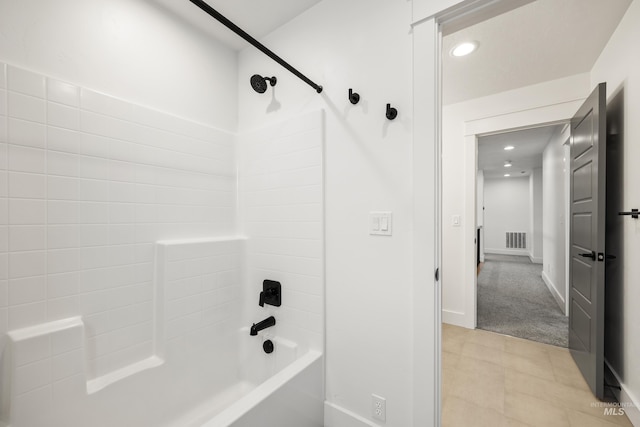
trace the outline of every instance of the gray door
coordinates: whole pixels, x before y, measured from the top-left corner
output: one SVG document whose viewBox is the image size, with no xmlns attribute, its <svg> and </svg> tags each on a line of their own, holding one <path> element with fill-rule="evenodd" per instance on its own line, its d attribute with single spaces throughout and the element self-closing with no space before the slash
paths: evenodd
<svg viewBox="0 0 640 427">
<path fill-rule="evenodd" d="M 604 325 L 605 247 L 606 157 L 606 83 L 601 83 L 583 104 L 571 121 L 571 235 L 570 239 L 571 251 L 569 306 L 569 348 L 575 361 L 596 397 L 602 400 L 604 388 Z"/>
</svg>

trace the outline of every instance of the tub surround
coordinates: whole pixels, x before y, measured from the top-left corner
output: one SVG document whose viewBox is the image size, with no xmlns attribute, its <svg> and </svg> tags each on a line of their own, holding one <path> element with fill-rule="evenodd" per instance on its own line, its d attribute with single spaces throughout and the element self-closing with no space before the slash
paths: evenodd
<svg viewBox="0 0 640 427">
<path fill-rule="evenodd" d="M 240 136 L 154 110 L 14 66 L 0 64 L 0 234 L 7 234 L 0 249 L 0 323 L 3 389 L 0 419 L 14 427 L 38 425 L 115 425 L 166 426 L 201 425 L 252 389 L 307 354 L 306 365 L 321 367 L 324 323 L 323 130 L 323 112 L 314 112 Z M 258 306 L 258 298 L 264 279 L 282 282 L 282 306 Z M 250 337 L 250 323 L 271 316 L 278 324 Z M 266 355 L 261 346 L 266 338 L 274 342 L 275 352 Z M 322 389 L 322 376 L 314 375 L 314 387 Z"/>
</svg>

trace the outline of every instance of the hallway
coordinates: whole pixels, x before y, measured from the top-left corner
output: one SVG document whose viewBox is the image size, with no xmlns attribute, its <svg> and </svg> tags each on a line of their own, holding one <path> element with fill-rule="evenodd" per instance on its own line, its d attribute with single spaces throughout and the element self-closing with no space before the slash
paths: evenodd
<svg viewBox="0 0 640 427">
<path fill-rule="evenodd" d="M 474 330 L 443 324 L 442 339 L 442 427 L 598 427 L 633 426 L 625 415 L 605 415 L 603 404 L 594 398 L 566 349 L 479 330 Z"/>
<path fill-rule="evenodd" d="M 504 255 L 487 254 L 478 278 L 478 328 L 503 334 L 567 348 L 568 334 L 568 319 L 563 313 L 541 278 L 542 265 L 532 263 L 528 257 Z"/>
</svg>

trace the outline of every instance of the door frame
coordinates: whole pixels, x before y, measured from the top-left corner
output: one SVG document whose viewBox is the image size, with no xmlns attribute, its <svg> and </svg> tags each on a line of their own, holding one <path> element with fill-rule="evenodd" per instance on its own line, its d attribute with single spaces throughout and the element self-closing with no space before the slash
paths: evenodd
<svg viewBox="0 0 640 427">
<path fill-rule="evenodd" d="M 487 136 L 542 127 L 567 124 L 576 110 L 574 105 L 578 105 L 583 101 L 573 101 L 562 105 L 559 109 L 557 104 L 549 105 L 526 111 L 523 115 L 521 111 L 489 117 L 478 121 L 465 122 L 465 148 L 464 152 L 465 182 L 465 197 L 463 218 L 473 218 L 463 222 L 463 232 L 465 237 L 464 254 L 465 312 L 462 326 L 472 329 L 477 328 L 477 269 L 475 262 L 477 219 L 477 162 L 478 138 Z M 565 306 L 567 300 L 566 287 L 565 285 Z M 565 229 L 569 228 L 565 221 Z M 565 260 L 565 269 L 567 266 L 567 260 Z"/>
<path fill-rule="evenodd" d="M 450 28 L 464 24 L 461 28 L 490 18 L 534 0 L 412 0 L 413 16 L 411 20 L 411 30 L 413 37 L 413 150 L 412 163 L 413 201 L 412 218 L 412 336 L 413 340 L 412 369 L 414 380 L 412 386 L 412 426 L 441 426 L 441 327 L 442 321 L 441 278 L 434 277 L 435 270 L 441 267 L 442 242 L 441 199 L 442 104 L 441 49 L 444 27 Z M 475 216 L 475 207 L 472 202 L 473 211 L 464 213 L 466 217 Z M 574 108 L 571 114 L 564 114 L 562 118 L 570 117 L 578 108 Z M 473 240 L 468 240 L 473 254 Z M 475 204 L 475 189 L 471 198 Z M 554 122 L 549 118 L 543 122 Z M 519 127 L 511 124 L 508 128 Z"/>
</svg>

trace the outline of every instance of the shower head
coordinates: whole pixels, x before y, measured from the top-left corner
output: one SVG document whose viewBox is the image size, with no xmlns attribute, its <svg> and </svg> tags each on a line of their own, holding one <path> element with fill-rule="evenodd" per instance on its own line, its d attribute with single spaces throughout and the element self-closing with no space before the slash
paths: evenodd
<svg viewBox="0 0 640 427">
<path fill-rule="evenodd" d="M 263 77 L 255 73 L 250 79 L 251 86 L 256 92 L 260 93 L 264 93 L 267 89 L 267 85 L 266 81 L 268 80 L 271 86 L 276 86 L 277 80 L 275 76 L 270 78 L 268 77 Z"/>
</svg>

